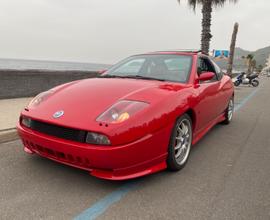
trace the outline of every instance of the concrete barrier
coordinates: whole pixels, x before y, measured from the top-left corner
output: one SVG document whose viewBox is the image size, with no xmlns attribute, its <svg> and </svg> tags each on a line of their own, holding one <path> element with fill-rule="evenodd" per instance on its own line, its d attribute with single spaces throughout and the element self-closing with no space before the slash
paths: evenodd
<svg viewBox="0 0 270 220">
<path fill-rule="evenodd" d="M 57 85 L 76 80 L 81 79 L 89 78 L 97 76 L 97 71 L 58 71 L 36 70 L 0 70 L 0 99 L 16 98 L 23 97 L 29 97 L 34 96 L 43 91 L 45 91 Z"/>
</svg>

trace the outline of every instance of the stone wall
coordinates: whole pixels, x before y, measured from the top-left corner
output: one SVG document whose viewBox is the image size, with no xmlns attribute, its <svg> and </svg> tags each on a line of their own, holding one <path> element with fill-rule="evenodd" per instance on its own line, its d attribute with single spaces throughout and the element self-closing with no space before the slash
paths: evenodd
<svg viewBox="0 0 270 220">
<path fill-rule="evenodd" d="M 23 97 L 29 97 L 34 96 L 43 91 L 45 91 L 51 88 L 64 83 L 76 80 L 81 79 L 89 78 L 97 76 L 97 72 L 91 71 L 49 71 L 43 70 L 45 71 L 39 70 L 0 70 L 0 99 L 16 98 Z"/>
</svg>

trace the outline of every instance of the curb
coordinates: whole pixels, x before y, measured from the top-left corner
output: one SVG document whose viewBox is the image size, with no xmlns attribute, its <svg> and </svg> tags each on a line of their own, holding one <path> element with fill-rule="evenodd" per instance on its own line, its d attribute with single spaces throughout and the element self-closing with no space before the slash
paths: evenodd
<svg viewBox="0 0 270 220">
<path fill-rule="evenodd" d="M 0 143 L 3 143 L 11 141 L 18 139 L 18 136 L 16 128 L 12 128 L 10 129 L 0 130 Z"/>
</svg>

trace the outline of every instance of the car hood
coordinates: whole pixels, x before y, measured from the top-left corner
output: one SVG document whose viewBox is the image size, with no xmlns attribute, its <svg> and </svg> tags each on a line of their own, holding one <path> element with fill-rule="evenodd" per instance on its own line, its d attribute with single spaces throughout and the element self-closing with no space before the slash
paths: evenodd
<svg viewBox="0 0 270 220">
<path fill-rule="evenodd" d="M 166 98 L 167 96 L 180 90 L 186 87 L 186 85 L 178 83 L 172 83 L 148 80 L 105 78 L 92 78 L 94 79 L 89 79 L 72 82 L 55 88 L 55 92 L 39 105 L 33 108 L 30 108 L 28 112 L 25 111 L 24 114 L 36 119 L 55 124 L 86 130 L 92 130 L 101 132 L 102 130 L 96 121 L 97 117 L 119 100 L 134 100 L 147 102 L 151 105 L 154 105 L 162 99 Z M 64 115 L 58 119 L 53 118 L 53 114 L 58 111 L 64 111 Z"/>
</svg>

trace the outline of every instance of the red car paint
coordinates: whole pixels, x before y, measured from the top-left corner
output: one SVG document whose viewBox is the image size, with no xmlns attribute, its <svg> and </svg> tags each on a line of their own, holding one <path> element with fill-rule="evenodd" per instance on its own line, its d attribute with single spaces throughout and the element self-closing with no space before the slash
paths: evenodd
<svg viewBox="0 0 270 220">
<path fill-rule="evenodd" d="M 193 52 L 158 52 L 150 54 L 164 54 L 187 55 L 193 57 L 191 72 L 187 83 L 137 79 L 107 78 L 95 78 L 77 81 L 53 88 L 55 92 L 38 106 L 23 110 L 21 115 L 36 120 L 60 126 L 105 134 L 111 140 L 111 145 L 107 146 L 94 145 L 67 140 L 44 134 L 30 129 L 24 126 L 19 122 L 17 126 L 18 132 L 23 142 L 25 151 L 29 153 L 34 153 L 65 164 L 87 170 L 93 175 L 100 178 L 115 180 L 121 180 L 133 178 L 157 172 L 166 169 L 166 160 L 170 136 L 175 122 L 178 117 L 187 112 L 191 115 L 193 123 L 193 145 L 197 142 L 204 134 L 216 124 L 225 119 L 224 113 L 234 92 L 233 85 L 230 78 L 225 75 L 219 80 L 214 82 L 200 83 L 197 71 L 197 60 L 200 54 Z M 117 124 L 109 124 L 96 122 L 98 116 L 119 100 L 131 100 L 147 102 L 149 106 L 124 122 Z M 56 112 L 65 109 L 65 116 L 56 119 L 51 116 Z"/>
</svg>

